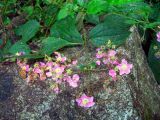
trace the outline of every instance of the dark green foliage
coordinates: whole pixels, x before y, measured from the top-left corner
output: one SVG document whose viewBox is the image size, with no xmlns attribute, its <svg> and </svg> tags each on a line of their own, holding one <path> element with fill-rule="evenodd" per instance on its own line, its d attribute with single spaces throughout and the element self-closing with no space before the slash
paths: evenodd
<svg viewBox="0 0 160 120">
<path fill-rule="evenodd" d="M 149 54 L 148 58 L 149 64 L 153 72 L 158 83 L 160 84 L 160 69 L 159 71 L 160 67 L 160 43 L 156 42 L 153 42 L 151 45 L 149 52 Z"/>
<path fill-rule="evenodd" d="M 122 5 L 128 3 L 136 2 L 140 2 L 144 0 L 105 0 L 111 5 Z"/>
<path fill-rule="evenodd" d="M 110 15 L 108 16 L 107 16 L 104 22 L 99 24 L 91 30 L 89 34 L 91 42 L 94 44 L 92 45 L 98 46 L 103 45 L 109 41 L 107 40 L 111 40 L 115 45 L 119 45 L 125 42 L 126 39 L 130 33 L 129 31 L 130 25 L 126 24 L 125 22 L 125 18 L 118 15 Z M 117 21 L 118 19 L 118 23 Z"/>
<path fill-rule="evenodd" d="M 85 19 L 87 23 L 97 24 L 100 23 L 100 20 L 98 15 L 87 15 Z"/>
<path fill-rule="evenodd" d="M 41 48 L 42 54 L 51 54 L 55 51 L 65 46 L 72 45 L 73 43 L 67 41 L 59 38 L 49 37 L 47 39 L 46 37 L 43 41 L 42 39 L 42 50 Z"/>
<path fill-rule="evenodd" d="M 57 18 L 59 20 L 64 18 L 68 16 L 72 16 L 70 17 L 74 18 L 75 10 L 76 10 L 78 6 L 75 5 L 70 3 L 66 3 L 68 4 L 64 4 L 64 5 L 59 12 Z"/>
<path fill-rule="evenodd" d="M 156 20 L 160 21 L 160 2 L 158 3 L 153 5 L 152 7 L 152 11 L 149 17 L 149 20 L 150 18 L 153 22 L 153 20 L 158 21 Z"/>
<path fill-rule="evenodd" d="M 39 30 L 40 26 L 39 22 L 38 22 L 35 20 L 29 20 L 28 22 L 23 25 L 17 28 L 19 29 L 16 29 L 16 34 L 20 36 L 22 36 L 22 37 L 21 41 L 26 42 L 30 40 L 30 39 L 34 37 Z"/>
<path fill-rule="evenodd" d="M 93 0 L 89 1 L 89 2 L 87 6 L 87 13 L 90 14 L 96 14 L 102 11 L 105 11 L 107 9 L 108 5 L 108 4 L 106 0 Z"/>
<path fill-rule="evenodd" d="M 55 36 L 54 37 L 63 39 L 73 43 L 83 43 L 82 39 L 80 34 L 76 28 L 75 24 L 75 20 L 73 18 L 69 17 L 65 18 L 67 19 L 63 19 L 61 20 L 56 22 L 51 28 L 51 36 Z"/>
<path fill-rule="evenodd" d="M 12 46 L 9 50 L 10 53 L 15 54 L 19 52 L 25 52 L 25 54 L 29 54 L 31 51 L 28 45 L 22 41 L 19 41 L 17 42 L 13 45 Z"/>
</svg>

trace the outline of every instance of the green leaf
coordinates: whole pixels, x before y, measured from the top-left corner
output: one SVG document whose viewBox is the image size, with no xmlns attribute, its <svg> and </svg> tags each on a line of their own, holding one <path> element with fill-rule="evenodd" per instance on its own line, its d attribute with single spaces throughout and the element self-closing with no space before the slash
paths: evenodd
<svg viewBox="0 0 160 120">
<path fill-rule="evenodd" d="M 53 4 L 49 5 L 48 5 L 45 7 L 43 9 L 44 12 L 40 12 L 42 13 L 41 19 L 42 19 L 43 22 L 44 20 L 45 26 L 46 26 L 50 28 L 50 27 L 54 22 L 58 13 L 57 14 L 58 10 L 58 7 L 55 5 L 51 5 Z"/>
<path fill-rule="evenodd" d="M 50 54 L 59 49 L 65 47 L 63 46 L 73 45 L 73 43 L 71 43 L 65 40 L 58 38 L 53 37 L 49 37 L 42 40 L 42 50 L 41 50 L 43 54 Z"/>
<path fill-rule="evenodd" d="M 29 54 L 31 51 L 28 45 L 22 41 L 19 41 L 17 42 L 13 45 L 11 47 L 9 50 L 9 51 L 11 54 L 15 54 L 19 52 L 25 52 L 25 54 Z"/>
<path fill-rule="evenodd" d="M 3 51 L 4 50 L 0 49 L 0 61 L 4 60 L 3 59 L 3 57 L 4 53 L 3 55 Z M 2 45 L 2 39 L 0 39 L 0 45 Z"/>
<path fill-rule="evenodd" d="M 8 50 L 10 49 L 11 45 L 11 41 L 9 40 L 7 40 L 7 42 L 3 49 L 1 50 L 3 50 L 3 54 L 8 54 L 9 51 Z"/>
<path fill-rule="evenodd" d="M 77 29 L 75 25 L 75 21 L 74 19 L 70 17 L 66 17 L 66 18 L 56 22 L 53 26 L 52 25 L 50 32 L 51 30 L 51 36 L 58 38 L 60 38 L 68 41 L 72 43 L 81 43 L 83 42 L 80 34 Z"/>
<path fill-rule="evenodd" d="M 149 17 L 149 18 L 153 20 L 156 20 L 160 19 L 160 11 L 159 13 L 160 9 L 160 2 L 152 6 L 152 11 Z"/>
<path fill-rule="evenodd" d="M 146 28 L 147 29 L 148 28 L 152 28 L 150 29 L 155 28 L 159 25 L 160 25 L 160 22 L 154 22 L 152 23 L 147 24 L 143 27 Z"/>
<path fill-rule="evenodd" d="M 2 61 L 5 55 L 7 55 L 9 53 L 9 49 L 11 46 L 11 41 L 9 40 L 8 39 L 5 45 L 1 50 L 0 48 L 0 61 Z M 0 39 L 0 45 L 2 45 L 2 39 Z"/>
<path fill-rule="evenodd" d="M 113 44 L 118 45 L 122 44 L 126 39 L 129 35 L 130 34 L 129 30 L 130 26 L 129 25 L 125 23 L 125 18 L 122 17 L 117 15 L 108 15 L 104 22 L 99 24 L 95 27 L 89 32 L 90 39 L 93 45 L 98 46 L 106 44 L 107 41 L 110 40 L 111 40 Z"/>
<path fill-rule="evenodd" d="M 133 2 L 140 2 L 144 0 L 105 0 L 111 5 L 120 5 Z"/>
<path fill-rule="evenodd" d="M 0 52 L 0 62 L 3 61 L 3 53 L 1 49 Z"/>
<path fill-rule="evenodd" d="M 87 13 L 90 14 L 97 14 L 98 13 L 106 10 L 108 6 L 108 4 L 106 0 L 91 0 L 88 4 L 87 9 Z"/>
<path fill-rule="evenodd" d="M 98 15 L 86 15 L 85 19 L 87 23 L 91 23 L 96 25 L 97 24 L 100 22 L 99 17 Z"/>
<path fill-rule="evenodd" d="M 158 83 L 160 83 L 160 69 L 159 71 L 160 67 L 160 43 L 159 43 L 156 41 L 157 42 L 153 42 L 151 45 L 149 52 L 148 59 L 149 65 L 151 68 Z"/>
<path fill-rule="evenodd" d="M 137 22 L 137 21 L 132 19 L 128 19 L 124 22 L 127 24 L 133 25 L 138 23 Z"/>
<path fill-rule="evenodd" d="M 22 36 L 22 39 L 20 39 L 24 42 L 27 42 L 28 41 L 36 35 L 36 34 L 39 30 L 40 26 L 39 22 L 38 22 L 35 20 L 29 20 L 28 22 L 23 25 L 17 28 L 19 29 L 16 29 L 16 34 Z"/>
<path fill-rule="evenodd" d="M 148 19 L 148 17 L 151 12 L 151 8 L 147 3 L 141 2 L 135 2 L 131 3 L 128 3 L 120 5 L 117 7 L 117 12 L 120 14 L 122 14 L 134 19 L 139 20 L 143 20 L 143 21 L 147 19 Z"/>
<path fill-rule="evenodd" d="M 23 8 L 24 13 L 27 13 L 29 17 L 30 16 L 33 14 L 34 8 L 33 6 L 27 6 Z"/>
<path fill-rule="evenodd" d="M 74 17 L 74 12 L 73 8 L 74 10 L 74 5 L 69 3 L 67 4 L 65 4 L 61 9 L 58 14 L 57 20 L 58 19 L 59 20 L 64 18 L 70 15 L 70 16 Z"/>
<path fill-rule="evenodd" d="M 87 2 L 86 0 L 76 0 L 76 3 L 79 5 L 83 7 Z"/>
</svg>

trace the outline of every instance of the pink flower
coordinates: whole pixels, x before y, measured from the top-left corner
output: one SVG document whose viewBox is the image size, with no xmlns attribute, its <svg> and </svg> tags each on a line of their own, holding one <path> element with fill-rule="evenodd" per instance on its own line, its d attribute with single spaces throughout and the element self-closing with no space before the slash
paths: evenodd
<svg viewBox="0 0 160 120">
<path fill-rule="evenodd" d="M 58 94 L 62 91 L 57 87 L 52 90 L 57 94 Z"/>
<path fill-rule="evenodd" d="M 76 88 L 74 87 L 78 87 L 78 83 L 80 78 L 78 74 L 74 74 L 71 79 L 71 76 L 69 76 L 65 77 L 64 81 L 67 81 L 71 87 Z"/>
<path fill-rule="evenodd" d="M 112 69 L 110 70 L 109 71 L 109 75 L 113 78 L 117 77 L 116 76 L 116 71 Z"/>
<path fill-rule="evenodd" d="M 63 81 L 68 81 L 66 82 L 71 81 L 72 77 L 71 79 L 71 76 L 65 75 L 63 79 Z"/>
<path fill-rule="evenodd" d="M 59 63 L 60 62 L 64 63 L 65 62 L 67 58 L 66 57 L 62 57 L 60 53 L 56 52 L 54 52 L 57 56 L 56 55 L 56 59 Z"/>
<path fill-rule="evenodd" d="M 109 61 L 109 59 L 104 58 L 103 61 L 104 64 L 107 64 Z"/>
<path fill-rule="evenodd" d="M 98 59 L 103 57 L 104 55 L 105 54 L 101 51 L 98 51 L 98 53 L 96 53 L 96 58 L 98 58 Z"/>
<path fill-rule="evenodd" d="M 160 42 L 160 32 L 158 32 L 156 36 L 157 36 L 157 41 Z"/>
<path fill-rule="evenodd" d="M 78 82 L 80 78 L 78 74 L 74 74 L 72 77 L 72 78 L 74 82 Z"/>
<path fill-rule="evenodd" d="M 121 64 L 120 64 L 116 67 L 119 69 L 120 73 L 120 75 L 127 74 L 131 73 L 130 72 L 130 68 L 131 70 L 133 66 L 132 64 L 128 64 L 126 60 L 124 59 L 122 59 Z"/>
<path fill-rule="evenodd" d="M 29 65 L 25 64 L 21 66 L 22 70 L 24 70 L 28 72 L 29 70 Z"/>
<path fill-rule="evenodd" d="M 65 67 L 63 66 L 56 66 L 52 69 L 56 74 L 61 75 L 64 71 Z"/>
<path fill-rule="evenodd" d="M 54 64 L 51 60 L 50 62 L 48 62 L 46 63 L 47 69 L 51 69 Z"/>
<path fill-rule="evenodd" d="M 78 106 L 80 106 L 86 108 L 92 107 L 95 103 L 93 100 L 93 97 L 89 97 L 84 94 L 80 97 L 81 98 L 76 99 L 77 104 L 78 102 Z"/>
<path fill-rule="evenodd" d="M 46 75 L 43 73 L 38 74 L 41 76 L 39 77 L 41 81 L 47 80 L 46 79 Z"/>
<path fill-rule="evenodd" d="M 57 94 L 61 92 L 60 88 L 59 88 L 58 84 L 54 84 L 49 87 Z"/>
<path fill-rule="evenodd" d="M 48 62 L 45 64 L 49 67 L 52 67 L 53 66 L 53 62 L 51 61 L 49 62 Z"/>
<path fill-rule="evenodd" d="M 40 67 L 45 67 L 47 65 L 43 62 L 38 63 L 40 64 Z"/>
<path fill-rule="evenodd" d="M 78 83 L 73 81 L 71 81 L 70 80 L 69 85 L 74 88 L 78 87 Z"/>
<path fill-rule="evenodd" d="M 114 57 L 116 55 L 116 51 L 114 50 L 109 50 L 108 53 L 108 57 Z"/>
<path fill-rule="evenodd" d="M 71 64 L 76 65 L 78 61 L 76 60 L 75 60 L 71 62 L 73 63 Z"/>
<path fill-rule="evenodd" d="M 102 48 L 97 48 L 96 51 L 100 51 L 101 49 Z"/>
<path fill-rule="evenodd" d="M 98 59 L 96 62 L 97 65 L 100 65 L 101 63 L 100 59 L 99 61 Z"/>
<path fill-rule="evenodd" d="M 117 65 L 119 64 L 117 60 L 114 60 L 112 63 L 112 64 Z"/>
<path fill-rule="evenodd" d="M 63 83 L 62 82 L 62 79 L 56 79 L 56 83 L 59 84 Z"/>
<path fill-rule="evenodd" d="M 52 72 L 46 72 L 46 76 L 48 77 L 52 77 Z"/>
<path fill-rule="evenodd" d="M 38 74 L 42 73 L 42 70 L 40 68 L 37 67 L 33 69 L 34 73 L 40 73 Z"/>
</svg>

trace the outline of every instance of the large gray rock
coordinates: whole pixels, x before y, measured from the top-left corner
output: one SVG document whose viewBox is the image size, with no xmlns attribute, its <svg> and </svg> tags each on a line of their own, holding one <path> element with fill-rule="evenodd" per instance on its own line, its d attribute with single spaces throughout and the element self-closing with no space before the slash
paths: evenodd
<svg viewBox="0 0 160 120">
<path fill-rule="evenodd" d="M 126 45 L 126 50 L 128 50 L 128 54 L 130 55 L 130 58 L 134 64 L 134 67 L 132 76 L 127 80 L 131 90 L 133 101 L 134 99 L 134 103 L 140 114 L 143 119 L 148 120 L 160 120 L 160 88 L 157 83 L 151 70 L 148 65 L 146 56 L 145 55 L 143 50 L 142 49 L 141 43 L 142 39 L 139 36 L 138 32 L 136 28 L 133 28 L 132 31 L 132 35 L 130 36 L 128 41 Z"/>
<path fill-rule="evenodd" d="M 2 66 L 1 64 L 0 79 L 0 119 L 3 120 L 136 120 L 147 119 L 149 120 L 154 119 L 158 119 L 160 109 L 158 88 L 152 73 L 149 68 L 143 51 L 140 44 L 140 39 L 138 34 L 135 29 L 134 29 L 125 46 L 118 49 L 129 61 L 133 63 L 134 67 L 133 72 L 128 76 L 124 76 L 120 78 L 115 82 L 108 82 L 106 75 L 106 71 L 96 71 L 81 73 L 81 84 L 79 88 L 73 89 L 68 87 L 63 90 L 63 92 L 57 95 L 48 89 L 48 82 L 37 82 L 31 85 L 27 85 L 25 81 L 20 78 L 18 74 L 18 70 L 16 65 Z M 92 108 L 86 109 L 78 107 L 75 101 L 77 94 L 83 92 L 87 93 L 95 97 L 94 98 L 96 103 Z M 80 63 L 84 63 L 93 58 L 93 50 L 91 51 L 85 51 L 77 58 Z M 71 56 L 75 56 L 79 48 L 69 48 L 65 53 L 66 55 Z"/>
</svg>

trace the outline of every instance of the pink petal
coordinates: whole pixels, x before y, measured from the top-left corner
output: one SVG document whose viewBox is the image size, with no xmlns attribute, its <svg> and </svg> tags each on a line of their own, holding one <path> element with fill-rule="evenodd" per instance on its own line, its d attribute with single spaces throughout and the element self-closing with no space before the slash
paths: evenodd
<svg viewBox="0 0 160 120">
<path fill-rule="evenodd" d="M 93 101 L 94 98 L 93 97 L 89 97 L 89 101 Z"/>
<path fill-rule="evenodd" d="M 71 62 L 73 63 L 71 64 L 76 65 L 78 61 L 76 60 L 75 60 Z"/>
<path fill-rule="evenodd" d="M 52 73 L 50 72 L 46 72 L 46 76 L 49 77 L 53 76 L 52 75 Z"/>
<path fill-rule="evenodd" d="M 74 74 L 72 78 L 74 82 L 80 81 L 79 80 L 80 78 L 78 74 Z"/>
<path fill-rule="evenodd" d="M 90 102 L 83 107 L 88 107 L 86 108 L 91 107 L 96 104 L 94 102 Z"/>
<path fill-rule="evenodd" d="M 96 64 L 99 65 L 101 64 L 101 61 L 98 60 L 97 62 L 96 60 Z"/>
<path fill-rule="evenodd" d="M 69 82 L 69 85 L 74 88 L 79 86 L 78 85 L 76 82 L 75 82 Z"/>
</svg>

